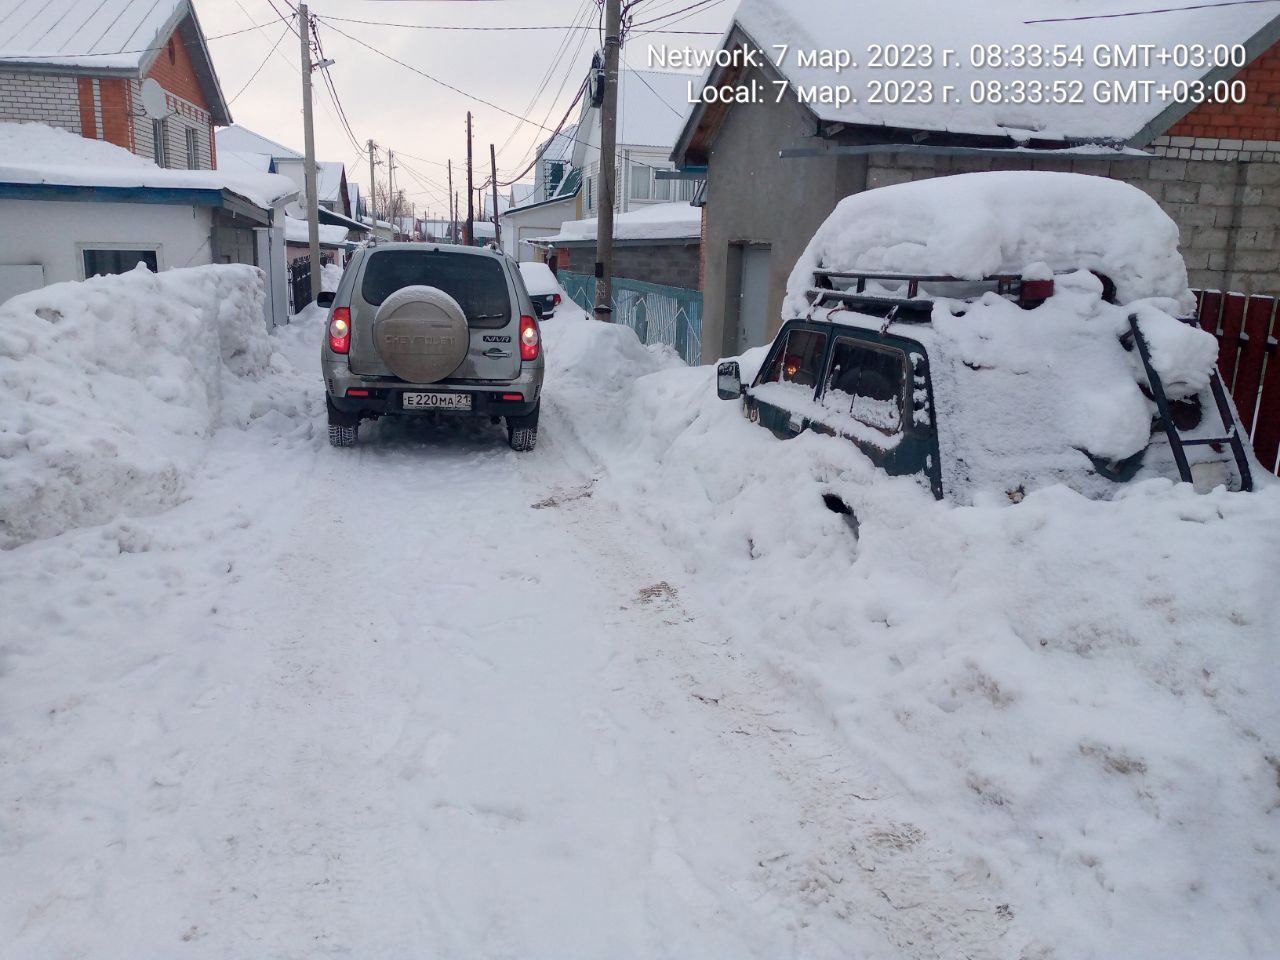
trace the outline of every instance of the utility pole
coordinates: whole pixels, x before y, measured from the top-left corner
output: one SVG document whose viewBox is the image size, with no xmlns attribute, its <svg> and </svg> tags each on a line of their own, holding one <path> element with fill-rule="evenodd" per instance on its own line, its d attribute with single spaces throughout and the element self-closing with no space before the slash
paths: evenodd
<svg viewBox="0 0 1280 960">
<path fill-rule="evenodd" d="M 454 207 L 454 196 L 452 173 L 452 163 L 450 158 L 447 162 L 448 180 L 448 196 L 450 227 L 449 228 L 449 238 L 451 242 L 457 243 L 456 230 L 456 223 Z"/>
<path fill-rule="evenodd" d="M 600 168 L 601 182 L 597 237 L 596 290 L 595 317 L 599 320 L 612 322 L 612 306 L 611 293 L 616 175 L 616 133 L 619 63 L 621 42 L 620 33 L 620 0 L 605 0 L 605 82 L 601 109 Z"/>
<path fill-rule="evenodd" d="M 371 222 L 371 236 L 376 238 L 376 182 L 375 177 L 376 145 L 371 138 L 367 143 L 369 159 L 370 190 L 368 203 L 366 205 Z"/>
<path fill-rule="evenodd" d="M 472 145 L 472 114 L 468 110 L 467 117 L 467 186 L 468 194 L 467 217 L 464 235 L 464 242 L 468 245 L 474 245 L 474 208 L 473 204 L 474 190 L 473 156 Z"/>
<path fill-rule="evenodd" d="M 319 295 L 322 287 L 318 223 L 317 180 L 312 109 L 312 68 L 310 44 L 310 24 L 307 3 L 299 3 L 298 12 L 302 67 L 304 136 L 305 150 L 304 175 L 307 211 L 311 288 L 313 302 Z"/>
<path fill-rule="evenodd" d="M 493 220 L 495 231 L 495 244 L 501 247 L 501 242 L 499 220 L 498 195 L 495 147 L 491 142 L 490 146 L 491 164 L 491 176 L 493 211 Z"/>
<path fill-rule="evenodd" d="M 458 226 L 458 217 L 460 210 L 460 200 L 456 190 L 453 195 L 451 208 L 452 212 L 453 228 L 454 230 L 453 243 L 459 243 Z"/>
<path fill-rule="evenodd" d="M 395 167 L 394 152 L 388 148 L 388 198 L 387 202 L 388 212 L 388 219 L 392 224 L 392 239 L 395 240 L 399 230 L 400 211 L 394 188 L 394 173 Z"/>
</svg>

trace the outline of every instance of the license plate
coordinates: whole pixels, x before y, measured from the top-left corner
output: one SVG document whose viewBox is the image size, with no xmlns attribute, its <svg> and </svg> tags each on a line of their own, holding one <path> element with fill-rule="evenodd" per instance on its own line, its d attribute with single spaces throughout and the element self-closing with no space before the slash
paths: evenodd
<svg viewBox="0 0 1280 960">
<path fill-rule="evenodd" d="M 407 393 L 403 394 L 402 406 L 406 409 L 471 411 L 472 407 L 472 396 L 467 393 Z"/>
</svg>

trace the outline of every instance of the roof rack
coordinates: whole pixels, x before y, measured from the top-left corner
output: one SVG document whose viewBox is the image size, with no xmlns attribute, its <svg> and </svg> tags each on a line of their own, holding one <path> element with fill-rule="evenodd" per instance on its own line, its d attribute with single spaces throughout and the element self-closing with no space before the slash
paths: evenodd
<svg viewBox="0 0 1280 960">
<path fill-rule="evenodd" d="M 1030 280 L 1014 274 L 997 274 L 974 280 L 945 275 L 923 275 L 867 271 L 842 271 L 818 269 L 814 271 L 814 285 L 806 293 L 812 307 L 839 305 L 882 316 L 892 311 L 892 319 L 904 322 L 927 322 L 932 312 L 933 298 L 920 296 L 920 284 L 956 283 L 974 286 L 987 283 L 999 295 L 1028 308 L 1037 305 L 1053 294 L 1053 280 Z M 886 281 L 906 285 L 906 296 L 867 290 L 867 281 Z"/>
</svg>

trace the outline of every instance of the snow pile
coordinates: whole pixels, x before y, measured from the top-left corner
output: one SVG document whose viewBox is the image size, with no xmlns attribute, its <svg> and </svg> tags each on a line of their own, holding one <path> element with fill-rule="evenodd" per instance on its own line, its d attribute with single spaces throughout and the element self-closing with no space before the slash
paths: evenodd
<svg viewBox="0 0 1280 960">
<path fill-rule="evenodd" d="M 165 169 L 122 148 L 106 142 L 82 137 L 61 129 L 38 123 L 0 122 L 0 182 L 103 187 L 142 187 L 217 190 L 227 189 L 264 208 L 269 208 L 277 201 L 296 192 L 297 188 L 289 178 L 277 174 L 257 173 L 241 168 L 234 172 L 219 170 L 183 170 Z"/>
<path fill-rule="evenodd" d="M 572 421 L 595 466 L 594 504 L 611 504 L 660 537 L 677 561 L 670 582 L 720 615 L 701 624 L 706 643 L 725 644 L 730 656 L 764 664 L 761 680 L 799 706 L 814 729 L 838 731 L 863 774 L 831 789 L 851 796 L 848 816 L 807 822 L 806 841 L 764 857 L 749 895 L 796 922 L 795 956 L 1259 957 L 1271 954 L 1280 920 L 1275 814 L 1280 805 L 1280 668 L 1272 652 L 1280 615 L 1271 580 L 1280 551 L 1280 489 L 1202 495 L 1163 479 L 1127 485 L 1113 501 L 1091 501 L 1060 485 L 1031 493 L 1017 506 L 1002 498 L 964 507 L 936 501 L 912 480 L 882 474 L 849 442 L 808 432 L 785 443 L 742 417 L 739 404 L 716 400 L 713 367 L 665 369 L 618 327 L 584 323 L 547 327 L 549 402 L 613 394 L 601 415 Z M 859 520 L 860 536 L 822 502 L 827 492 L 843 498 Z M 880 922 L 891 939 L 878 953 L 854 938 Z M 995 929 L 978 942 L 961 937 L 975 917 Z M 1218 568 L 1234 572 L 1206 591 L 1195 578 Z M 716 709 L 725 709 L 750 691 L 715 692 Z M 1030 339 L 1020 345 L 1025 363 L 1042 363 Z M 894 939 L 913 919 L 922 926 L 911 940 Z M 806 733 L 798 728 L 792 749 L 803 752 Z"/>
<path fill-rule="evenodd" d="M 285 237 L 287 242 L 302 244 L 309 244 L 309 226 L 306 220 L 286 215 L 285 222 Z M 318 227 L 318 238 L 320 243 L 332 246 L 344 243 L 348 237 L 348 228 L 341 225 L 333 225 L 320 223 Z"/>
<path fill-rule="evenodd" d="M 974 280 L 994 274 L 1021 275 L 1026 267 L 1045 262 L 1055 270 L 1091 269 L 1112 279 L 1121 304 L 1152 296 L 1176 300 L 1184 311 L 1192 309 L 1185 265 L 1178 251 L 1178 227 L 1150 197 L 1126 183 L 1078 174 L 1022 171 L 961 174 L 882 187 L 844 198 L 819 229 L 791 273 L 783 309 L 788 317 L 799 317 L 807 308 L 805 297 L 816 269 L 945 275 Z"/>
<path fill-rule="evenodd" d="M 545 263 L 525 261 L 519 263 L 519 269 L 527 290 L 533 296 L 542 296 L 550 294 L 561 294 L 563 299 L 564 293 L 555 275 Z"/>
<path fill-rule="evenodd" d="M 336 292 L 341 281 L 344 269 L 336 264 L 330 263 L 322 265 L 322 291 L 331 292 Z"/>
<path fill-rule="evenodd" d="M 662 239 L 695 239 L 701 237 L 701 210 L 683 201 L 649 205 L 615 216 L 615 240 Z M 563 222 L 559 234 L 542 240 L 548 243 L 586 241 L 596 241 L 598 218 Z"/>
<path fill-rule="evenodd" d="M 258 268 L 236 265 L 173 270 L 154 275 L 141 267 L 128 274 L 53 285 L 0 304 L 0 547 L 7 548 L 122 515 L 157 512 L 182 500 L 187 480 L 213 428 L 223 424 L 243 425 L 270 413 L 294 415 L 295 400 L 279 385 L 263 379 L 276 368 L 264 317 L 264 281 Z"/>
</svg>

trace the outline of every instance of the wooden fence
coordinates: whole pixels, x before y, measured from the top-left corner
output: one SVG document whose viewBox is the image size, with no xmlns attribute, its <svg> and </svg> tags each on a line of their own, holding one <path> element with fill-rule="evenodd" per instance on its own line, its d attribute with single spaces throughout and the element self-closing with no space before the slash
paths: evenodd
<svg viewBox="0 0 1280 960">
<path fill-rule="evenodd" d="M 1232 393 L 1244 429 L 1249 435 L 1259 460 L 1270 471 L 1280 474 L 1280 352 L 1277 339 L 1280 334 L 1280 297 L 1197 290 L 1198 318 L 1202 327 L 1216 336 L 1219 342 L 1219 369 L 1224 384 Z"/>
</svg>

